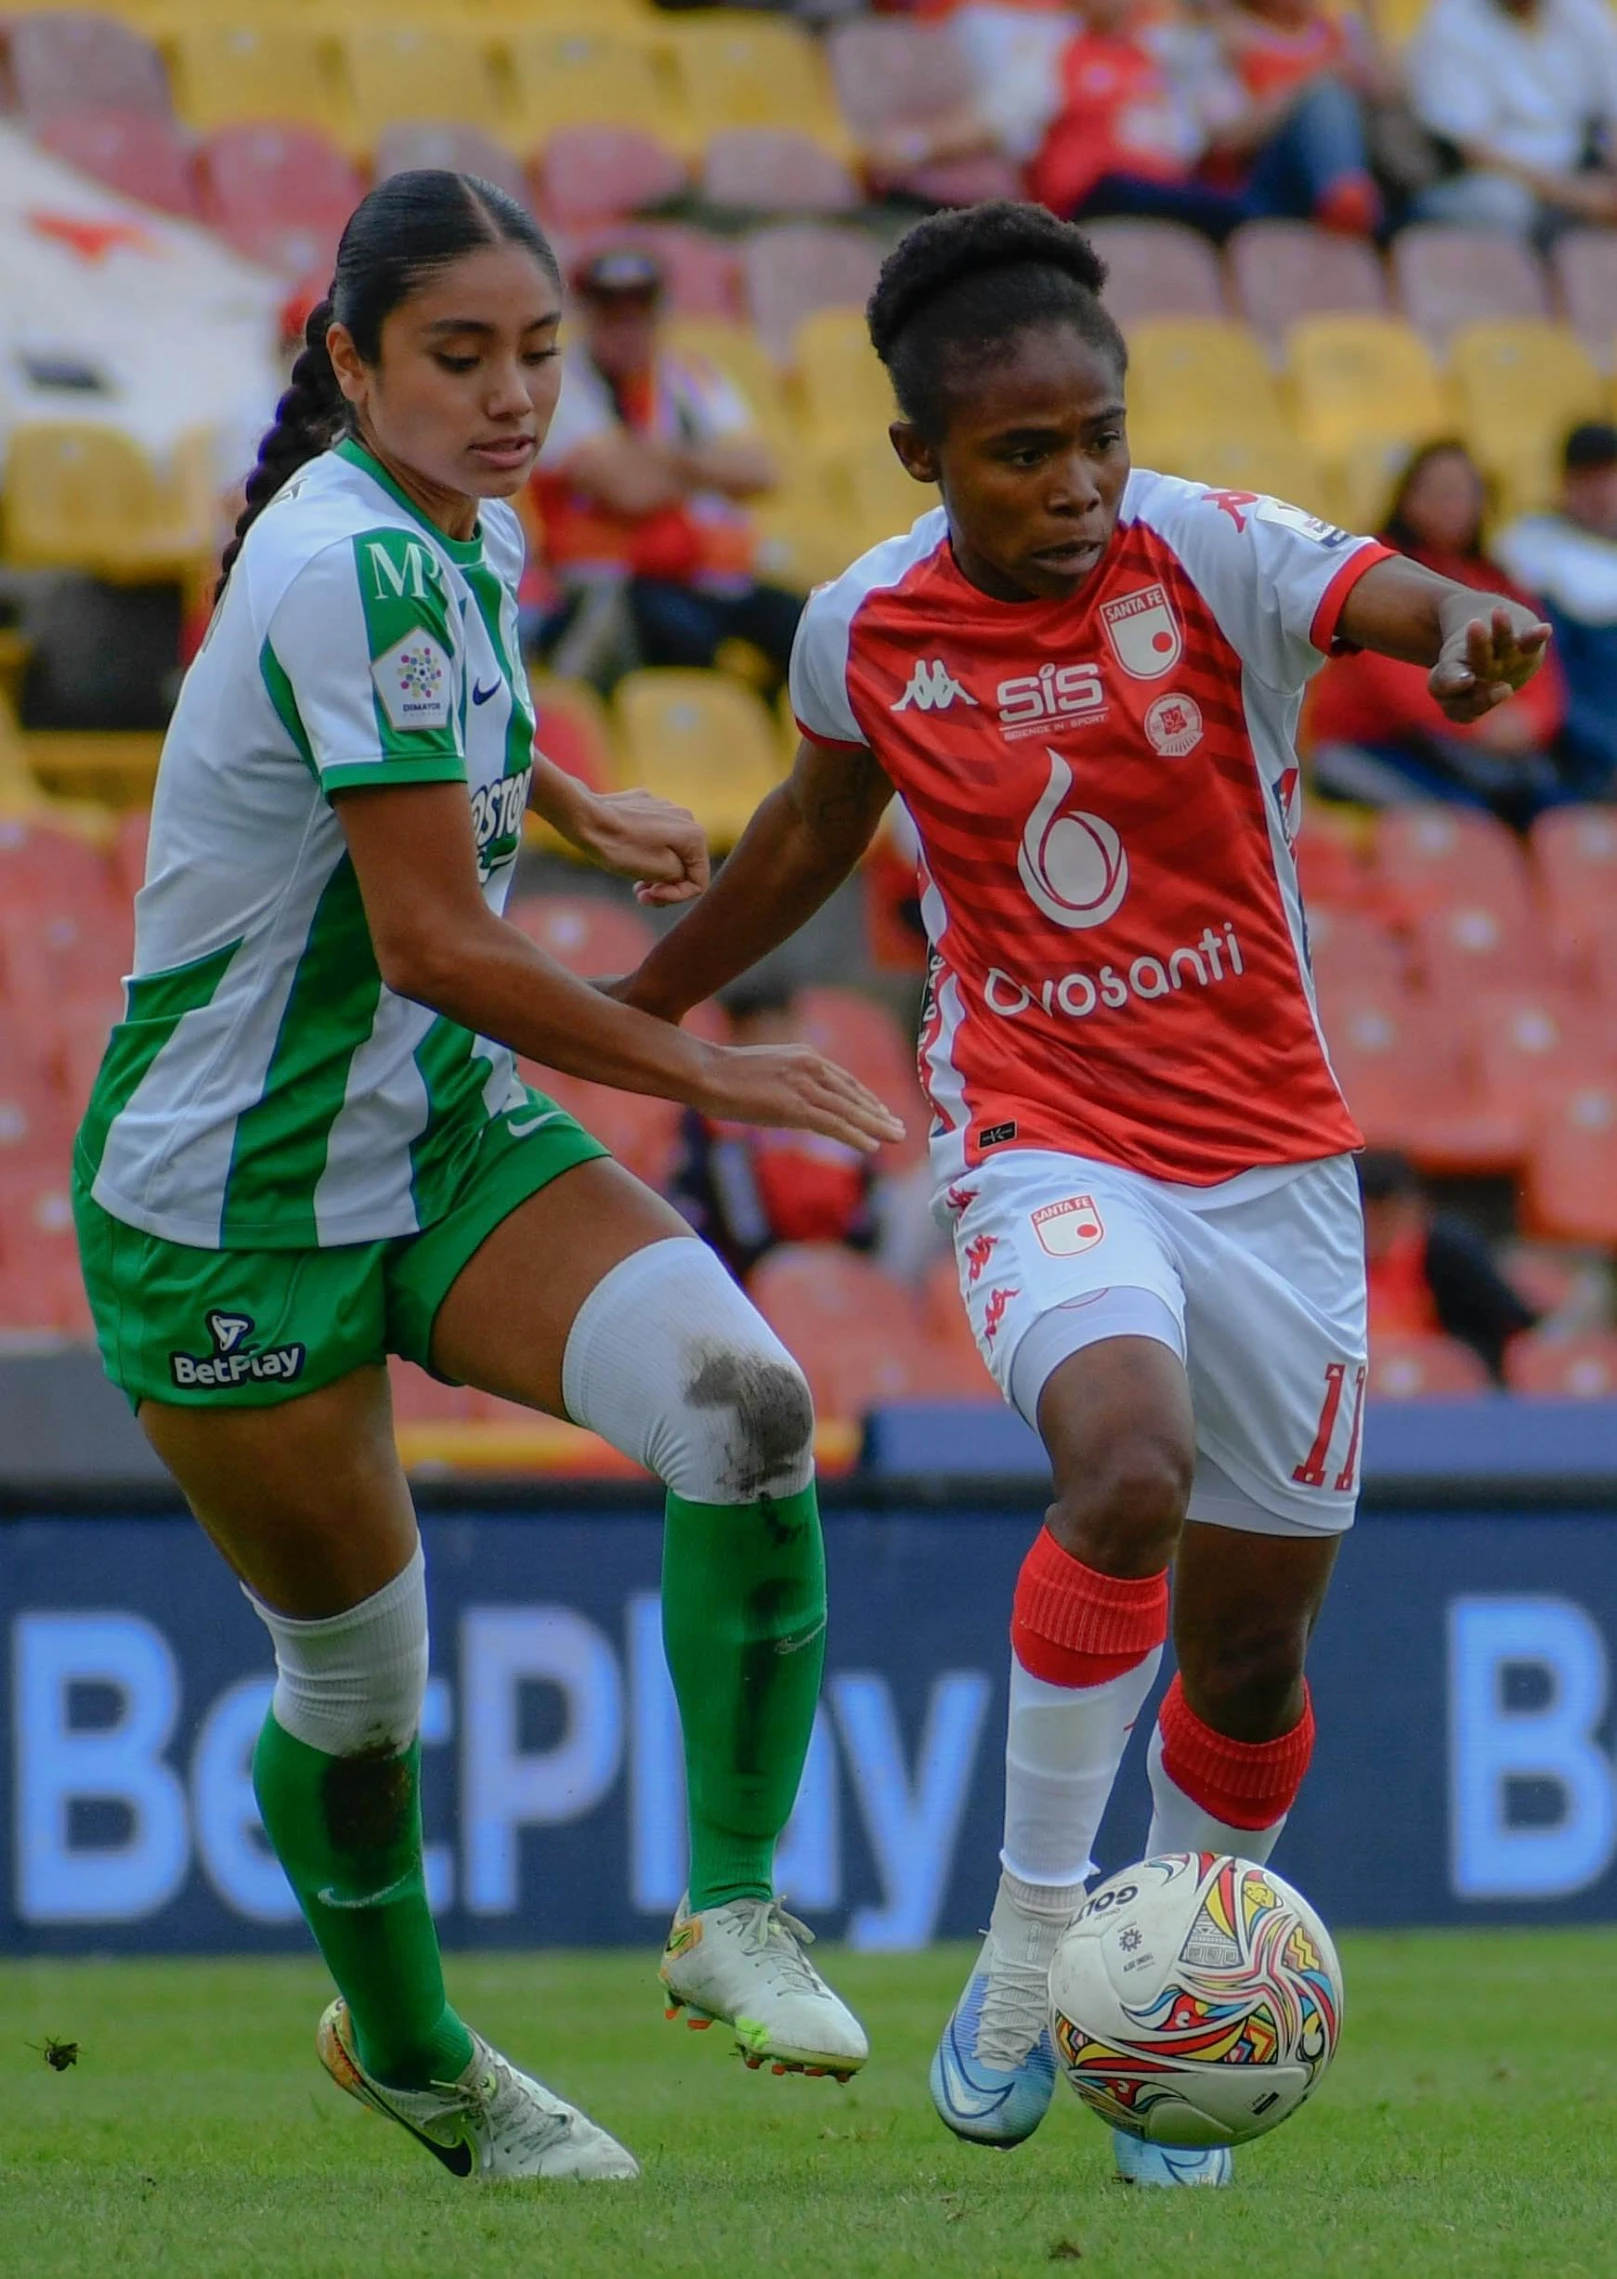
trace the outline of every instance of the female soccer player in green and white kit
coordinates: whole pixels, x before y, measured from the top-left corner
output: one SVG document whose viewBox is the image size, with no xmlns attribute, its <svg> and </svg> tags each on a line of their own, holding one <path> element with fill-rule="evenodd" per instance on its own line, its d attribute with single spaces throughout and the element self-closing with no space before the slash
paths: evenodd
<svg viewBox="0 0 1617 2279">
<path fill-rule="evenodd" d="M 76 1146 L 76 1205 L 84 1268 L 107 1368 L 272 1634 L 278 1679 L 253 1766 L 263 1823 L 341 1993 L 320 2021 L 318 2054 L 340 2087 L 403 2125 L 458 2175 L 628 2178 L 636 2163 L 608 2134 L 501 2056 L 448 2007 L 422 1872 L 417 1733 L 429 1658 L 422 1552 L 390 1425 L 386 1353 L 595 1429 L 666 1482 L 665 1642 L 686 1736 L 692 1867 L 662 1969 L 673 2004 L 730 2024 L 750 2060 L 848 2074 L 868 2053 L 859 2024 L 815 1972 L 772 1890 L 772 1846 L 794 1803 L 818 1693 L 826 1603 L 803 1376 L 703 1244 L 563 1111 L 516 1080 L 511 1054 L 730 1118 L 804 1128 L 869 1149 L 898 1130 L 871 1094 L 806 1049 L 716 1049 L 573 980 L 501 918 L 528 800 L 578 846 L 666 902 L 706 883 L 706 852 L 692 819 L 640 793 L 597 799 L 538 757 L 516 635 L 520 526 L 504 503 L 529 476 L 559 391 L 557 264 L 528 215 L 478 179 L 426 170 L 390 178 L 356 209 L 251 482 L 210 634 L 183 687 L 159 772 L 133 977 Z"/>
</svg>

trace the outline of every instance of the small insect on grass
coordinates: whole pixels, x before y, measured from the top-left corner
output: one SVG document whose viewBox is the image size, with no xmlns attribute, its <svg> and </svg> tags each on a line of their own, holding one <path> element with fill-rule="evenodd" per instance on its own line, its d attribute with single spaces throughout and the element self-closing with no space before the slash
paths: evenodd
<svg viewBox="0 0 1617 2279">
<path fill-rule="evenodd" d="M 76 2064 L 81 2054 L 81 2046 L 77 2041 L 61 2040 L 47 2035 L 42 2043 L 27 2043 L 28 2047 L 37 2051 L 52 2070 L 64 2072 Z"/>
</svg>

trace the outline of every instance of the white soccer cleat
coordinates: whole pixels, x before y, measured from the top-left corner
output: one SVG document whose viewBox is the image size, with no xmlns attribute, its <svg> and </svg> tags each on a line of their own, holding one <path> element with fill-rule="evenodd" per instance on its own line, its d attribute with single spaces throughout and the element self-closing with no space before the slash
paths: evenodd
<svg viewBox="0 0 1617 2279">
<path fill-rule="evenodd" d="M 377 2082 L 364 2071 L 354 2050 L 348 2008 L 340 1997 L 325 2010 L 316 2035 L 319 2059 L 338 2086 L 365 2106 L 399 2123 L 456 2177 L 495 2180 L 521 2179 L 628 2180 L 640 2174 L 635 2159 L 605 2131 L 512 2064 L 473 2031 L 474 2058 L 458 2079 L 421 2091 L 400 2090 Z"/>
<path fill-rule="evenodd" d="M 867 2061 L 869 2044 L 859 2022 L 823 1980 L 804 1952 L 814 1935 L 775 1901 L 747 1898 L 693 1914 L 682 1899 L 666 1944 L 659 1974 L 670 1998 L 665 2013 L 672 2020 L 685 2009 L 689 2026 L 700 2031 L 715 2022 L 729 2026 L 751 2070 L 769 2061 L 775 2073 L 828 2074 L 845 2081 Z"/>
</svg>

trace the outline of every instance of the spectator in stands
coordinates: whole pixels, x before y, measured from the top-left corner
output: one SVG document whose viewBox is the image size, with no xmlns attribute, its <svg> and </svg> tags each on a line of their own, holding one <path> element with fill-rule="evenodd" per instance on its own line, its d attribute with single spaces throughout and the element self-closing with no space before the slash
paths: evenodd
<svg viewBox="0 0 1617 2279">
<path fill-rule="evenodd" d="M 1356 1160 L 1364 1208 L 1370 1334 L 1444 1333 L 1472 1347 L 1498 1382 L 1503 1382 L 1505 1350 L 1511 1338 L 1533 1328 L 1540 1317 L 1495 1266 L 1484 1238 L 1462 1216 L 1436 1209 L 1410 1163 L 1394 1150 L 1368 1150 Z"/>
<path fill-rule="evenodd" d="M 1611 167 L 1610 135 L 1617 112 L 1617 25 L 1601 0 L 1436 0 L 1409 49 L 1405 64 L 1414 107 L 1423 124 L 1451 148 L 1457 170 L 1421 193 L 1419 218 L 1477 225 L 1545 237 L 1576 221 L 1617 221 L 1617 174 Z"/>
<path fill-rule="evenodd" d="M 1435 799 L 1486 807 L 1521 828 L 1543 807 L 1573 795 L 1554 750 L 1565 712 L 1565 691 L 1553 648 L 1544 667 L 1520 693 L 1468 729 L 1448 721 L 1430 696 L 1421 667 L 1362 652 L 1336 657 L 1327 665 L 1313 691 L 1310 712 L 1315 786 L 1330 796 L 1382 805 Z M 1503 593 L 1536 610 L 1534 597 L 1513 587 L 1481 543 L 1488 496 L 1484 479 L 1462 442 L 1440 439 L 1417 450 L 1399 480 L 1383 534 L 1385 542 L 1442 575 L 1482 592 Z"/>
<path fill-rule="evenodd" d="M 784 677 L 802 600 L 753 576 L 755 536 L 744 502 L 774 486 L 777 468 L 744 400 L 711 365 L 668 348 L 661 335 L 663 279 L 656 261 L 643 250 L 620 248 L 591 255 L 572 278 L 582 338 L 565 351 L 564 387 L 533 485 L 545 559 L 567 602 L 541 631 L 541 645 L 552 648 L 591 595 L 624 594 L 639 660 L 652 665 L 707 666 L 735 661 L 729 644 L 745 643 L 767 686 L 777 688 Z"/>
<path fill-rule="evenodd" d="M 1509 575 L 1539 592 L 1555 634 L 1554 649 L 1567 689 L 1567 716 L 1562 738 L 1567 778 L 1580 797 L 1609 799 L 1617 793 L 1617 427 L 1599 421 L 1574 427 L 1565 444 L 1559 508 L 1555 512 L 1522 517 L 1500 534 L 1494 550 Z"/>
<path fill-rule="evenodd" d="M 680 1151 L 669 1193 L 678 1209 L 740 1279 L 771 1249 L 787 1242 L 841 1242 L 861 1251 L 872 1248 L 876 1235 L 871 1164 L 854 1149 L 799 1131 L 771 1130 L 715 1121 L 689 1109 L 682 1122 Z M 754 978 L 728 998 L 732 1043 L 742 1046 L 775 1046 L 806 1042 L 792 992 L 784 986 Z"/>
</svg>

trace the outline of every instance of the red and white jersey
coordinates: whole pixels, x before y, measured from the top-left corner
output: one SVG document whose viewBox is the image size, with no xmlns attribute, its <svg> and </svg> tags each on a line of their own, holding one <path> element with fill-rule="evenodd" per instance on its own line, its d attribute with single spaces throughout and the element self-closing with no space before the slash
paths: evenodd
<svg viewBox="0 0 1617 2279">
<path fill-rule="evenodd" d="M 803 733 L 823 745 L 868 746 L 896 786 L 921 840 L 922 909 L 934 955 L 920 1047 L 922 1077 L 935 1113 L 934 1164 L 951 1179 L 1000 1146 L 1062 1149 L 1191 1186 L 1209 1186 L 1256 1167 L 1305 1163 L 1361 1144 L 1327 1060 L 1316 1012 L 1292 844 L 1300 808 L 1295 732 L 1304 685 L 1330 647 L 1350 587 L 1389 551 L 1270 498 L 1219 491 L 1137 469 L 1130 477 L 1112 546 L 1075 599 L 1007 604 L 980 593 L 956 568 L 941 507 L 810 597 L 791 662 L 792 701 Z"/>
</svg>

